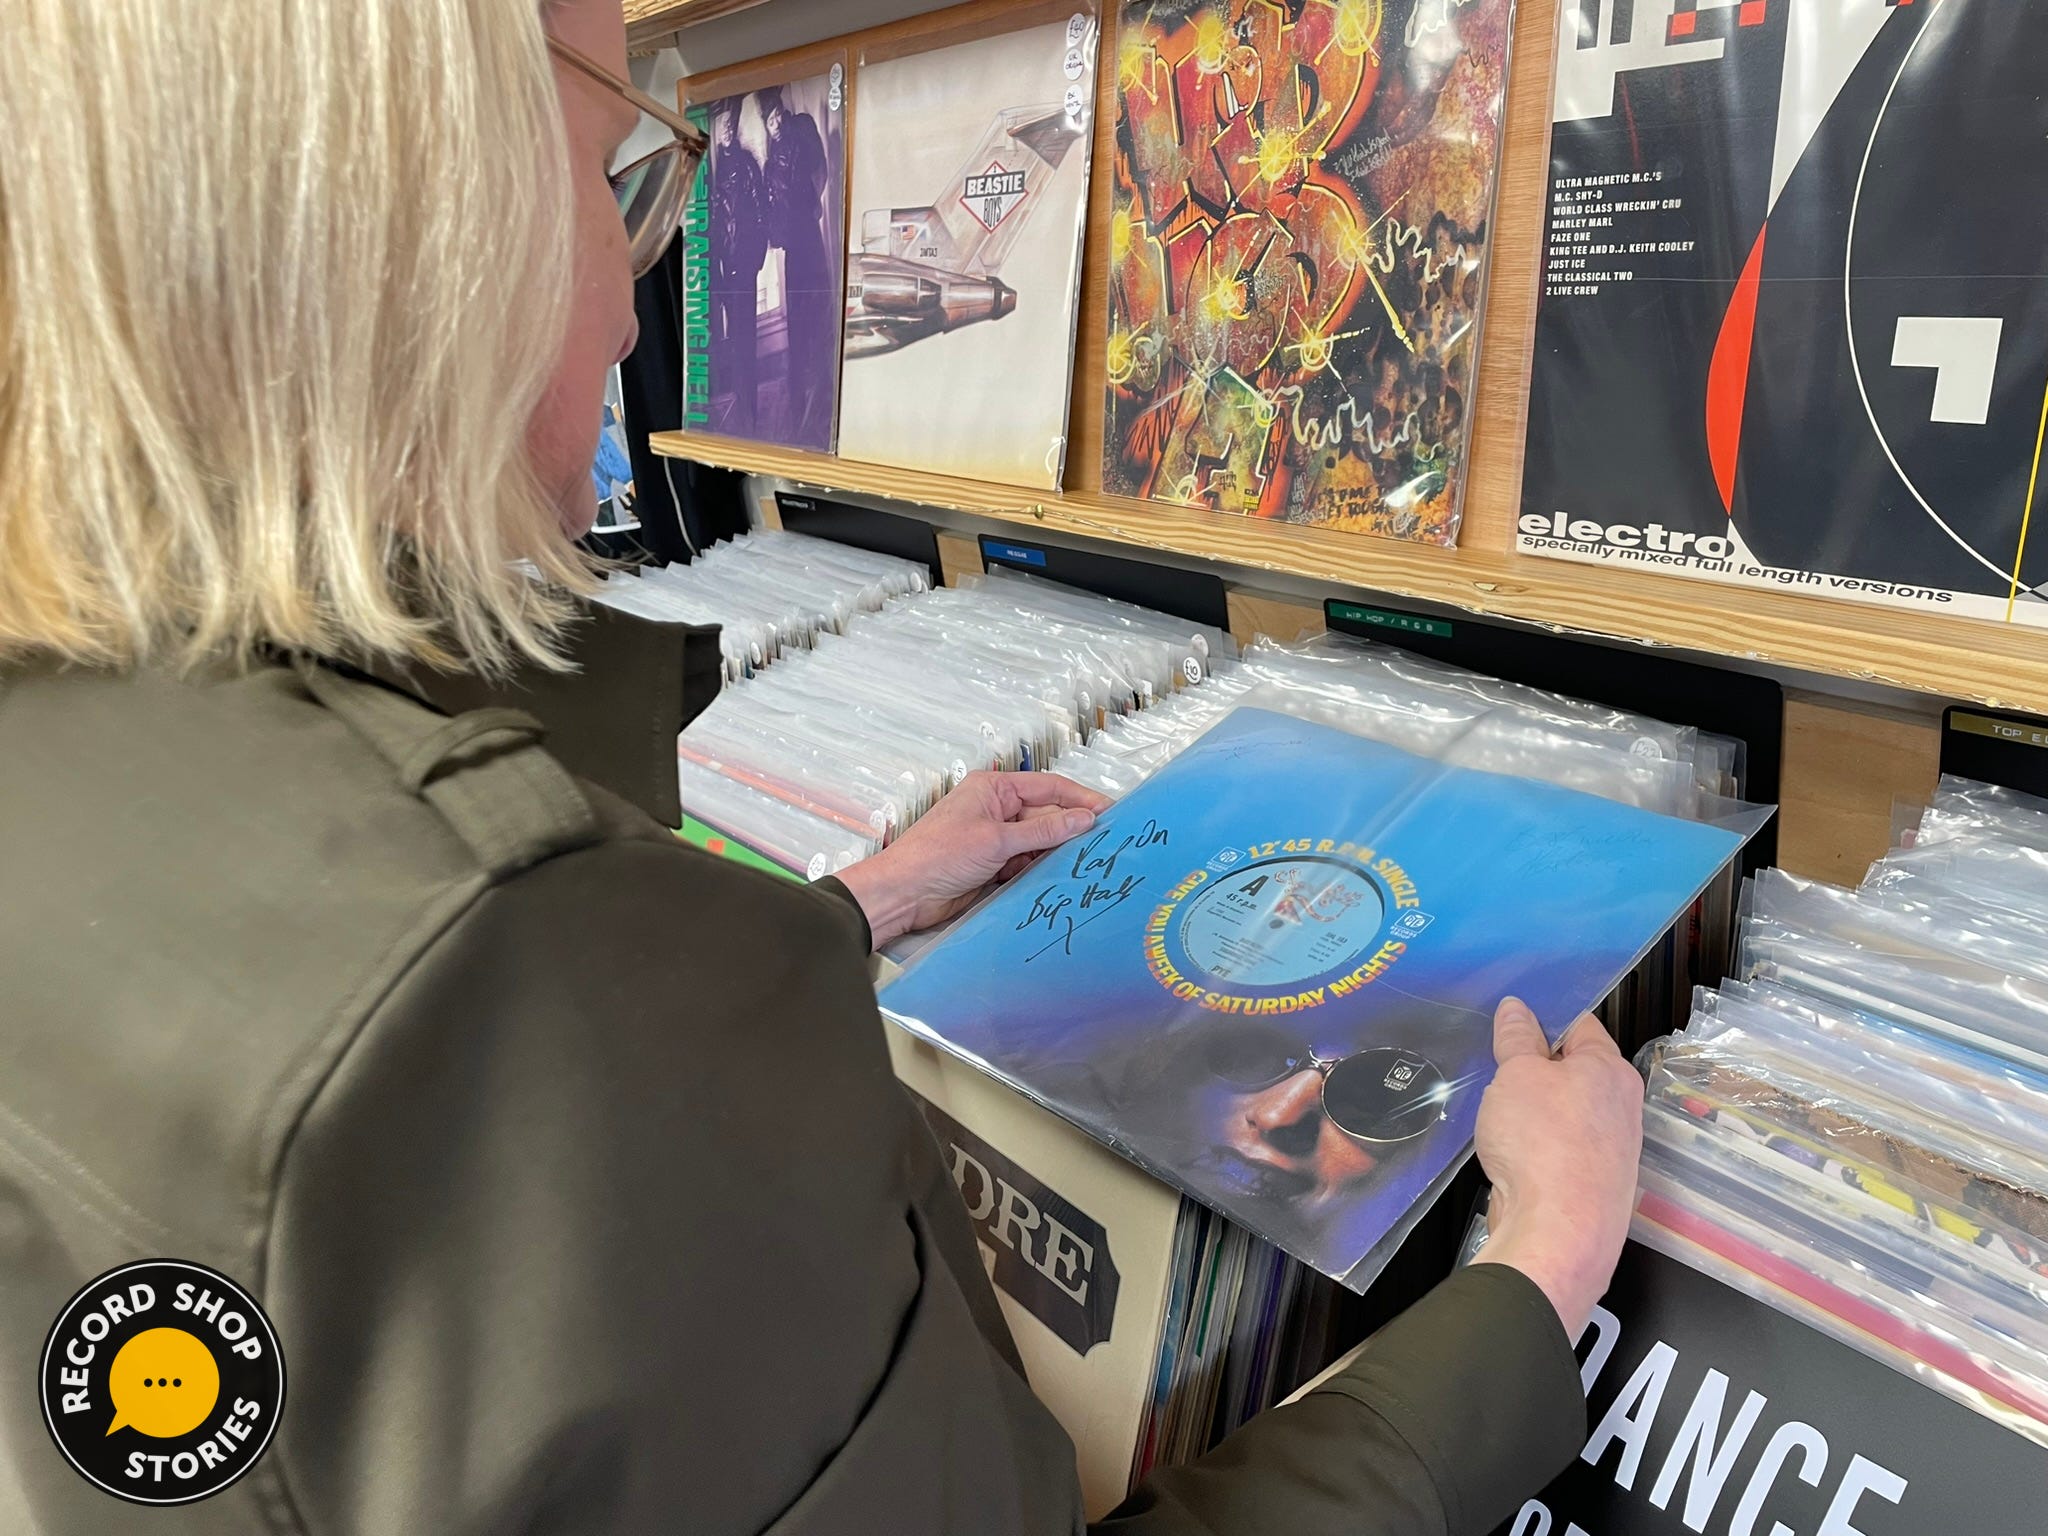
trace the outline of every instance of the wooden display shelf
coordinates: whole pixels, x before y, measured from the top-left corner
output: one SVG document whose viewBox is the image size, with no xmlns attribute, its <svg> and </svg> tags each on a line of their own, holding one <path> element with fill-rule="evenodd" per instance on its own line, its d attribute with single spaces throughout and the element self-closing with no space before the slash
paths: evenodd
<svg viewBox="0 0 2048 1536">
<path fill-rule="evenodd" d="M 814 491 L 855 493 L 984 516 L 1033 528 L 1315 579 L 1333 586 L 1419 600 L 1573 631 L 1738 657 L 1824 675 L 1862 680 L 2008 707 L 2035 707 L 2048 696 L 2048 637 L 1981 622 L 1938 619 L 1816 598 L 1736 589 L 1679 578 L 1527 557 L 1468 545 L 1452 551 L 1073 490 L 1057 495 L 698 434 L 666 433 L 651 438 L 656 453 L 755 474 L 777 476 Z"/>
<path fill-rule="evenodd" d="M 1650 572 L 1514 554 L 1547 186 L 1550 94 L 1558 0 L 1521 0 L 1517 6 L 1490 280 L 1468 450 L 1466 491 L 1459 547 L 1450 550 L 1106 495 L 1101 488 L 1111 177 L 1100 172 L 1114 157 L 1116 69 L 1100 67 L 1089 210 L 1072 386 L 1065 492 L 1041 492 L 867 464 L 697 434 L 657 434 L 655 451 L 806 485 L 952 509 L 1057 532 L 1303 577 L 1336 589 L 1360 589 L 1601 636 L 1743 658 L 1821 676 L 1853 679 L 2002 707 L 2048 713 L 2048 631 L 1778 591 L 1748 589 Z M 852 45 L 896 48 L 1005 8 L 1009 0 L 978 0 L 862 34 Z M 850 44 L 843 38 L 748 64 L 755 73 L 814 66 Z M 1117 4 L 1105 3 L 1100 58 L 1115 60 Z M 684 95 L 710 96 L 725 88 L 716 75 L 684 80 Z M 858 134 L 858 71 L 852 132 Z"/>
<path fill-rule="evenodd" d="M 665 36 L 687 26 L 707 21 L 761 4 L 765 0 L 622 0 L 630 47 L 648 38 Z"/>
</svg>

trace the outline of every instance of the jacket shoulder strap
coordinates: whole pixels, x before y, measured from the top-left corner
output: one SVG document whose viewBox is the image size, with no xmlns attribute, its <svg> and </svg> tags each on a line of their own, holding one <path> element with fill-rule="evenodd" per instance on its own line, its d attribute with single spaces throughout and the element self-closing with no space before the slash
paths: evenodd
<svg viewBox="0 0 2048 1536">
<path fill-rule="evenodd" d="M 600 840 L 597 816 L 572 776 L 541 746 L 545 731 L 530 715 L 511 709 L 481 709 L 446 718 L 395 689 L 302 658 L 295 667 L 312 697 L 348 724 L 389 763 L 402 786 L 438 811 L 495 879 L 559 854 Z"/>
</svg>

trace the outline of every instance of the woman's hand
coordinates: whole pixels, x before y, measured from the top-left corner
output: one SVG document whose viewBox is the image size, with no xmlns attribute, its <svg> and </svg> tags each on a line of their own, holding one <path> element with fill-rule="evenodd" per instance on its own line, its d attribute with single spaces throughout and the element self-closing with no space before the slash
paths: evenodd
<svg viewBox="0 0 2048 1536">
<path fill-rule="evenodd" d="M 1501 1003 L 1495 1018 L 1495 1053 L 1500 1069 L 1481 1102 L 1476 1135 L 1478 1157 L 1494 1185 L 1488 1239 L 1477 1261 L 1503 1263 L 1522 1271 L 1548 1295 L 1575 1343 L 1610 1282 L 1628 1232 L 1635 1197 L 1642 1132 L 1643 1083 L 1599 1023 L 1589 1015 L 1580 1017 L 1554 1056 L 1529 1008 L 1512 998 Z"/>
<path fill-rule="evenodd" d="M 990 886 L 1013 877 L 1038 854 L 1088 830 L 1111 800 L 1097 792 L 1051 773 L 1003 773 L 983 771 L 971 774 L 887 849 L 844 870 L 838 877 L 862 906 L 878 949 L 898 936 L 942 923 L 965 909 Z"/>
</svg>

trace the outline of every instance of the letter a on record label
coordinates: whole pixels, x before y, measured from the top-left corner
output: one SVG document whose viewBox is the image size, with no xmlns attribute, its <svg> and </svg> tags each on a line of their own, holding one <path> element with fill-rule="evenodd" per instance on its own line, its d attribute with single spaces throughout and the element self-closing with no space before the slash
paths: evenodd
<svg viewBox="0 0 2048 1536">
<path fill-rule="evenodd" d="M 226 1275 L 189 1261 L 158 1259 L 127 1264 L 100 1275 L 70 1299 L 51 1326 L 40 1363 L 43 1417 L 57 1448 L 77 1472 L 100 1489 L 126 1501 L 155 1505 L 186 1504 L 217 1494 L 243 1476 L 267 1450 L 281 1416 L 286 1388 L 282 1353 L 270 1321 L 252 1297 Z"/>
</svg>

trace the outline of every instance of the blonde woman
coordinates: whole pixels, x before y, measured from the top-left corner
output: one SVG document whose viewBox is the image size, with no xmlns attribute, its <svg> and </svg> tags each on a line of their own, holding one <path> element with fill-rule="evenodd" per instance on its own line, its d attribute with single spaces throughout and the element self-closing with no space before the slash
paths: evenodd
<svg viewBox="0 0 2048 1536">
<path fill-rule="evenodd" d="M 615 0 L 4 0 L 0 7 L 0 1170 L 0 1528 L 12 1532 L 430 1533 L 1071 1532 L 1081 1523 L 1071 1447 L 1030 1393 L 937 1152 L 891 1079 L 863 965 L 866 945 L 949 912 L 1011 862 L 1088 824 L 1093 797 L 1043 776 L 979 778 L 892 850 L 827 889 L 798 890 L 706 858 L 561 769 L 520 716 L 437 712 L 435 678 L 552 658 L 565 607 L 509 568 L 521 559 L 573 590 L 605 369 L 633 345 L 630 276 L 666 243 L 696 146 L 688 130 L 623 179 L 610 173 L 647 103 L 630 92 Z M 1553 1061 L 1528 1017 L 1508 1008 L 1480 1147 L 1500 1189 L 1494 1260 L 1451 1279 L 1324 1390 L 1255 1424 L 1201 1464 L 1154 1477 L 1105 1528 L 1147 1532 L 1483 1532 L 1572 1456 L 1585 1427 L 1571 1348 L 1620 1248 L 1638 1133 L 1632 1077 L 1595 1029 Z M 101 1437 L 129 1458 L 109 1489 L 74 1473 L 40 1419 L 35 1362 L 67 1298 L 116 1265 L 164 1256 L 211 1266 L 263 1303 L 290 1369 L 276 1440 L 223 1492 L 183 1510 L 120 1501 L 185 1496 L 163 1413 Z M 109 1366 L 47 1360 L 90 1407 Z"/>
</svg>

